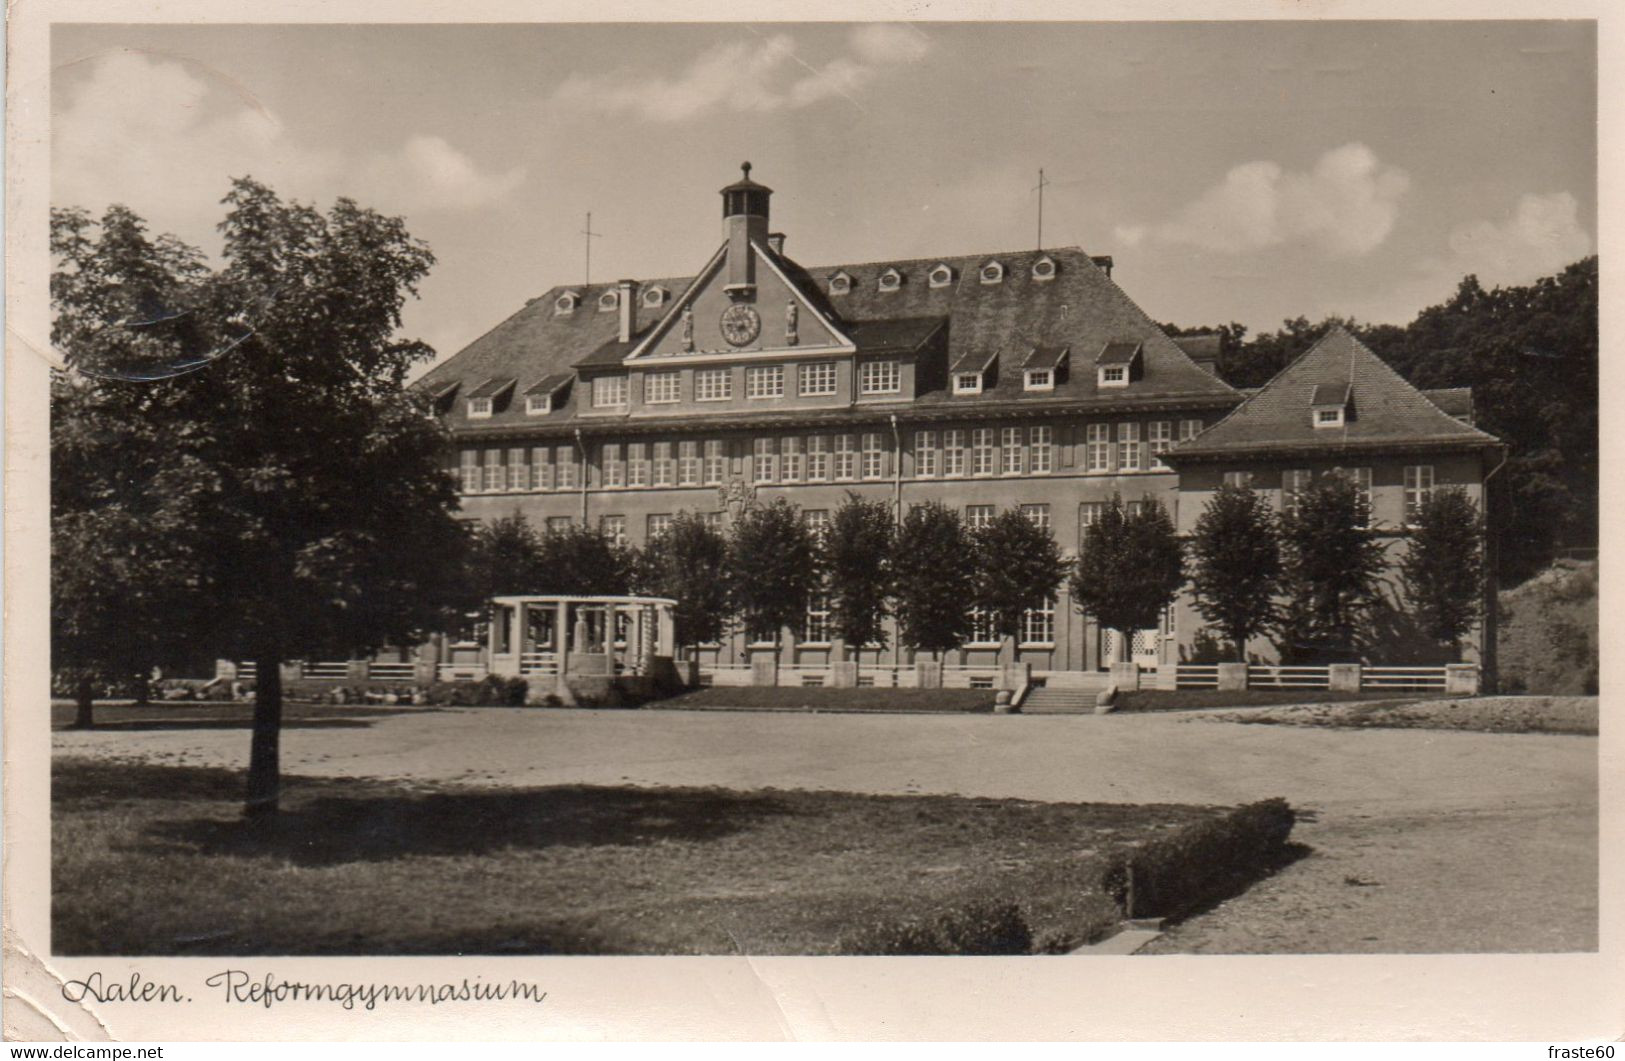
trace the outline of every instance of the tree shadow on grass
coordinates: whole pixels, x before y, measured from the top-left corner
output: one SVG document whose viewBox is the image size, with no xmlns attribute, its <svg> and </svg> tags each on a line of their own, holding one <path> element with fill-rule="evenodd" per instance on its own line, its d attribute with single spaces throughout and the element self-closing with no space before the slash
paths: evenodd
<svg viewBox="0 0 1625 1061">
<path fill-rule="evenodd" d="M 1295 841 L 1289 841 L 1283 845 L 1272 859 L 1257 864 L 1248 872 L 1235 874 L 1207 895 L 1201 902 L 1185 908 L 1167 919 L 1168 926 L 1176 925 L 1211 911 L 1226 902 L 1241 895 L 1258 883 L 1275 875 L 1290 866 L 1315 853 L 1315 849 L 1310 845 Z M 1304 812 L 1299 812 L 1300 820 Z"/>
<path fill-rule="evenodd" d="M 703 842 L 738 833 L 767 818 L 793 813 L 787 805 L 776 799 L 711 790 L 564 786 L 534 789 L 407 794 L 394 790 L 293 800 L 274 819 L 258 821 L 211 819 L 156 823 L 148 835 L 193 846 L 205 854 L 277 859 L 312 867 L 423 856 L 461 856 L 573 846 L 638 846 L 666 842 Z"/>
</svg>

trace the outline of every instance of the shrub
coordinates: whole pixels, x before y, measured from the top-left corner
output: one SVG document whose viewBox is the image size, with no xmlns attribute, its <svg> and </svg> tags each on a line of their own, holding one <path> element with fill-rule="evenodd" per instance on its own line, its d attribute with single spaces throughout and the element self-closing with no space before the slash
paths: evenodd
<svg viewBox="0 0 1625 1061">
<path fill-rule="evenodd" d="M 849 955 L 1011 955 L 1032 953 L 1032 932 L 1016 903 L 976 900 L 931 916 L 883 921 L 846 932 L 839 940 L 838 953 Z"/>
<path fill-rule="evenodd" d="M 1279 858 L 1295 821 L 1295 813 L 1284 799 L 1274 798 L 1236 808 L 1223 816 L 1193 824 L 1112 859 L 1102 877 L 1102 888 L 1120 905 L 1126 917 L 1172 917 L 1188 912 L 1233 883 L 1273 864 Z"/>
<path fill-rule="evenodd" d="M 525 703 L 529 684 L 524 678 L 491 675 L 478 682 L 436 682 L 427 687 L 425 699 L 428 704 L 451 706 L 520 706 Z"/>
</svg>

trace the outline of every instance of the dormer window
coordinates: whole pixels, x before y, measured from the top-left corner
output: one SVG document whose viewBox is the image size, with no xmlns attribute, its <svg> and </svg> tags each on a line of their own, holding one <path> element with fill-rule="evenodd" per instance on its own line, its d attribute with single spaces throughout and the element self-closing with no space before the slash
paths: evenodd
<svg viewBox="0 0 1625 1061">
<path fill-rule="evenodd" d="M 1024 390 L 1031 392 L 1050 392 L 1054 390 L 1067 363 L 1069 346 L 1037 345 L 1030 351 L 1023 364 L 1023 378 Z"/>
<path fill-rule="evenodd" d="M 983 389 L 983 376 L 981 372 L 955 373 L 953 389 L 955 394 L 981 394 Z"/>
<path fill-rule="evenodd" d="M 900 289 L 902 282 L 902 275 L 896 268 L 889 268 L 880 275 L 878 282 L 878 289 L 883 292 L 894 292 Z"/>
<path fill-rule="evenodd" d="M 490 418 L 493 413 L 493 399 L 489 397 L 481 397 L 468 399 L 467 413 L 468 419 L 481 419 Z"/>
<path fill-rule="evenodd" d="M 562 394 L 572 377 L 567 374 L 554 374 L 543 378 L 525 391 L 525 411 L 527 416 L 537 416 L 546 415 L 554 411 Z"/>
<path fill-rule="evenodd" d="M 1002 283 L 1005 273 L 1004 267 L 1001 262 L 993 261 L 985 264 L 980 270 L 980 283 L 989 285 Z"/>
<path fill-rule="evenodd" d="M 851 290 L 852 282 L 851 276 L 843 272 L 838 272 L 829 277 L 829 293 L 833 296 L 839 296 L 849 294 Z"/>
<path fill-rule="evenodd" d="M 1039 258 L 1032 266 L 1032 277 L 1035 281 L 1042 282 L 1052 280 L 1056 274 L 1056 265 L 1053 259 L 1046 255 Z"/>
<path fill-rule="evenodd" d="M 597 377 L 592 382 L 592 407 L 597 408 L 613 408 L 622 407 L 627 404 L 627 377 L 623 375 Z"/>
<path fill-rule="evenodd" d="M 657 307 L 662 306 L 669 296 L 669 291 L 659 286 L 652 286 L 645 290 L 642 296 L 642 304 L 647 307 Z"/>
<path fill-rule="evenodd" d="M 1101 388 L 1126 388 L 1140 373 L 1142 364 L 1141 343 L 1132 341 L 1115 341 L 1106 343 L 1097 358 L 1097 386 Z"/>
<path fill-rule="evenodd" d="M 1103 385 L 1109 385 L 1124 386 L 1128 383 L 1127 366 L 1119 365 L 1103 366 L 1100 373 L 1100 380 Z"/>
<path fill-rule="evenodd" d="M 512 379 L 493 378 L 486 381 L 469 392 L 467 404 L 467 415 L 469 419 L 486 419 L 493 416 L 497 403 L 510 393 L 516 381 Z"/>
<path fill-rule="evenodd" d="M 928 273 L 928 283 L 930 288 L 939 288 L 946 287 L 952 284 L 954 277 L 954 271 L 945 263 L 939 263 Z"/>
<path fill-rule="evenodd" d="M 574 292 L 565 292 L 556 299 L 554 306 L 554 315 L 567 315 L 573 312 L 578 306 L 580 302 L 580 296 Z"/>
<path fill-rule="evenodd" d="M 1329 428 L 1340 428 L 1347 424 L 1352 397 L 1352 388 L 1346 384 L 1321 384 L 1316 386 L 1311 399 L 1312 423 L 1316 429 Z"/>
<path fill-rule="evenodd" d="M 1054 387 L 1054 372 L 1047 369 L 1029 369 L 1025 371 L 1024 389 L 1028 391 L 1052 391 Z"/>
<path fill-rule="evenodd" d="M 997 382 L 988 375 L 997 363 L 998 356 L 996 351 L 977 351 L 961 355 L 952 365 L 950 371 L 953 395 L 978 395 Z"/>
<path fill-rule="evenodd" d="M 612 312 L 618 307 L 618 293 L 612 290 L 602 293 L 598 300 L 598 308 L 599 312 Z"/>
<path fill-rule="evenodd" d="M 526 414 L 532 416 L 545 415 L 551 412 L 552 399 L 550 395 L 542 394 L 529 394 L 526 398 Z"/>
</svg>

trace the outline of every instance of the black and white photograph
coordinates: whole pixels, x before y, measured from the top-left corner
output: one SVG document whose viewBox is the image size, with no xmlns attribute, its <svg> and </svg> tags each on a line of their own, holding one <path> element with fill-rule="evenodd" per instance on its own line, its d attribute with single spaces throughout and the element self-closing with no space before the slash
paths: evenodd
<svg viewBox="0 0 1625 1061">
<path fill-rule="evenodd" d="M 12 262 L 8 404 L 38 424 L 8 436 L 7 759 L 37 771 L 36 804 L 7 787 L 8 830 L 24 814 L 42 831 L 25 868 L 8 854 L 11 975 L 49 980 L 56 1037 L 280 1038 L 286 1020 L 455 1020 L 458 1037 L 661 1037 L 684 1010 L 602 1019 L 616 970 L 681 982 L 690 966 L 587 964 L 579 958 L 725 958 L 802 963 L 746 992 L 773 1014 L 689 1036 L 836 1039 L 883 1034 L 796 999 L 801 968 L 878 1000 L 911 974 L 1003 969 L 1044 1000 L 1137 984 L 1163 1005 L 1250 958 L 1317 959 L 1335 980 L 1386 957 L 1406 976 L 1491 962 L 1559 962 L 1573 1010 L 1515 1036 L 1569 1035 L 1606 1011 L 1601 776 L 1599 30 L 1597 18 L 1126 21 L 933 12 L 930 7 L 785 21 L 609 19 L 286 21 L 154 16 L 34 23 L 38 84 L 12 79 L 11 111 L 43 132 L 23 225 L 41 244 Z M 1504 1038 L 1463 999 L 1403 1022 L 1254 1025 L 1245 1037 Z M 991 1037 L 1125 1038 L 1131 1016 L 1024 1025 L 1007 1009 Z M 910 1019 L 975 1039 L 946 997 Z M 1139 1037 L 1196 1037 L 1197 1026 L 1146 1017 Z M 604 978 L 573 1017 L 569 976 Z"/>
</svg>

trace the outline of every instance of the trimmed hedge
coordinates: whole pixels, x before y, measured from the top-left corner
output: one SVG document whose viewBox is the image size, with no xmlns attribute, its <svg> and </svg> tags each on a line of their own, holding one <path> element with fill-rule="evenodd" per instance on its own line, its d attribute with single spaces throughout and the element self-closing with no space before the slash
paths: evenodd
<svg viewBox="0 0 1625 1061">
<path fill-rule="evenodd" d="M 1295 812 L 1283 798 L 1273 798 L 1242 806 L 1216 819 L 1198 822 L 1113 858 L 1102 878 L 1102 888 L 1119 904 L 1126 917 L 1176 917 L 1195 908 L 1238 881 L 1250 878 L 1279 859 L 1295 822 Z"/>
<path fill-rule="evenodd" d="M 1032 953 L 1033 941 L 1031 931 L 1019 907 L 1014 903 L 979 900 L 926 917 L 880 922 L 844 933 L 838 942 L 837 952 L 844 955 L 1023 955 Z"/>
</svg>

